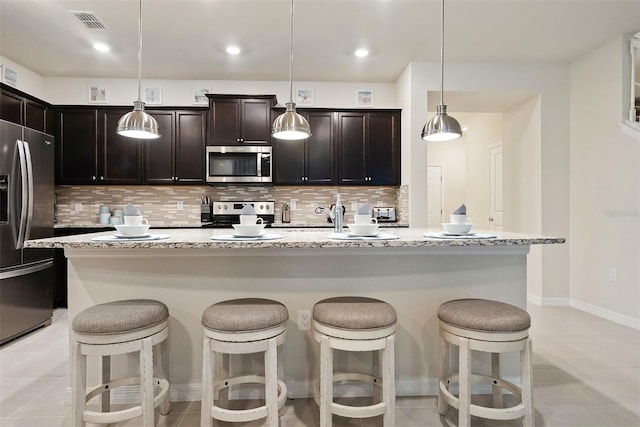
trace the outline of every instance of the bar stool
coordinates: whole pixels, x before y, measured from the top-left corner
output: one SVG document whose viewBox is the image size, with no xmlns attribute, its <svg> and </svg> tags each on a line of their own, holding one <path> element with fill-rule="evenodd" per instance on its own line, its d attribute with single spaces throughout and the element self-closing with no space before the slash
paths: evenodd
<svg viewBox="0 0 640 427">
<path fill-rule="evenodd" d="M 315 339 L 320 343 L 320 364 L 319 397 L 317 387 L 315 398 L 320 408 L 320 427 L 331 427 L 333 415 L 355 418 L 364 418 L 382 415 L 384 427 L 395 427 L 395 409 L 394 346 L 397 317 L 395 309 L 388 303 L 372 298 L 352 296 L 344 296 L 325 299 L 317 302 L 313 308 L 313 326 Z M 333 373 L 333 349 L 348 351 L 379 351 L 378 360 L 374 359 L 374 371 L 381 366 L 381 372 L 373 375 L 354 373 Z M 381 401 L 367 406 L 352 406 L 335 403 L 333 397 L 333 383 L 342 381 L 367 381 L 379 388 L 374 388 L 374 395 Z"/>
<path fill-rule="evenodd" d="M 277 427 L 279 422 L 279 410 L 285 405 L 287 388 L 283 381 L 278 380 L 277 369 L 277 346 L 283 343 L 286 331 L 286 325 L 289 317 L 287 307 L 276 301 L 257 298 L 246 298 L 225 301 L 213 304 L 203 312 L 202 323 L 204 332 L 203 349 L 203 364 L 201 418 L 201 427 L 213 426 L 213 419 L 230 422 L 245 422 L 267 417 L 268 427 Z M 235 385 L 249 383 L 265 385 L 265 405 L 256 408 L 235 410 L 223 408 L 216 405 L 214 397 L 218 392 Z M 218 352 L 226 359 L 233 354 L 250 354 L 264 351 L 264 376 L 256 375 L 248 375 L 232 377 L 222 376 L 223 359 L 215 356 Z"/>
<path fill-rule="evenodd" d="M 160 407 L 160 413 L 165 416 L 170 411 L 169 393 L 169 383 L 167 379 L 153 376 L 153 347 L 168 339 L 168 307 L 160 301 L 141 299 L 135 299 L 110 302 L 89 307 L 75 316 L 71 325 L 75 341 L 73 352 L 72 381 L 73 387 L 72 408 L 73 425 L 77 427 L 87 423 L 110 424 L 142 416 L 144 427 L 154 427 L 154 408 Z M 110 379 L 110 356 L 139 351 L 139 375 L 115 380 Z M 140 405 L 117 411 L 110 411 L 110 391 L 116 387 L 139 384 L 141 400 Z M 101 361 L 101 384 L 86 394 L 87 356 L 99 356 Z M 101 394 L 101 412 L 86 410 L 86 402 Z M 156 351 L 157 366 L 162 367 L 162 351 Z M 154 397 L 154 386 L 158 387 L 158 392 Z"/>
<path fill-rule="evenodd" d="M 523 426 L 534 426 L 534 419 L 532 381 L 531 342 L 528 333 L 531 322 L 529 314 L 524 310 L 506 303 L 481 299 L 462 299 L 446 302 L 438 308 L 441 342 L 441 370 L 439 384 L 438 411 L 442 416 L 447 413 L 449 405 L 459 409 L 458 426 L 470 426 L 472 416 L 495 420 L 508 420 L 523 417 Z M 516 351 L 520 352 L 521 388 L 500 377 L 500 353 Z M 486 407 L 471 403 L 471 381 L 489 379 L 492 385 L 493 407 Z M 479 351 L 491 353 L 492 376 L 471 373 L 471 351 Z M 449 348 L 448 343 L 458 346 L 459 358 L 458 374 L 451 374 L 449 366 Z M 521 400 L 517 405 L 503 409 L 503 388 Z M 452 382 L 459 382 L 459 397 L 454 396 L 449 389 Z"/>
</svg>

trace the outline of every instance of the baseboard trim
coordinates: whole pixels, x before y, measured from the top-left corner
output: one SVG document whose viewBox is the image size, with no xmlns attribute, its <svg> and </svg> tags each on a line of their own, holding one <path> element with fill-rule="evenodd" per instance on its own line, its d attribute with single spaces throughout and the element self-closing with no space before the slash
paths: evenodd
<svg viewBox="0 0 640 427">
<path fill-rule="evenodd" d="M 611 321 L 632 328 L 636 330 L 640 330 L 640 319 L 625 315 L 588 303 L 573 299 L 570 299 L 570 306 Z"/>
<path fill-rule="evenodd" d="M 640 330 L 640 319 L 618 313 L 592 304 L 569 298 L 544 298 L 531 294 L 527 294 L 527 302 L 544 307 L 563 306 L 567 306 L 578 309 L 613 322 L 632 328 L 636 330 Z"/>
</svg>

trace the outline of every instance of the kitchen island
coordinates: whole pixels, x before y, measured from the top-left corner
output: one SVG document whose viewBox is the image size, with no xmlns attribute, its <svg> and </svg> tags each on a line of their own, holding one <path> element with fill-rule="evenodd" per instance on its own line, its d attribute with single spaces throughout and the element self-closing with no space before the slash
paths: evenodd
<svg viewBox="0 0 640 427">
<path fill-rule="evenodd" d="M 309 397 L 317 370 L 319 350 L 311 332 L 298 330 L 297 310 L 311 309 L 316 301 L 332 296 L 359 295 L 382 299 L 393 305 L 398 313 L 396 352 L 397 395 L 435 394 L 438 371 L 438 336 L 437 307 L 447 300 L 470 297 L 489 298 L 525 307 L 526 299 L 527 255 L 530 245 L 564 243 L 564 238 L 536 236 L 499 232 L 494 239 L 439 239 L 422 237 L 426 229 L 381 229 L 400 238 L 389 240 L 334 240 L 327 237 L 332 230 L 269 229 L 268 233 L 281 234 L 281 239 L 254 241 L 233 241 L 211 240 L 212 235 L 230 234 L 230 229 L 151 229 L 152 233 L 169 235 L 165 240 L 135 241 L 121 239 L 114 241 L 94 241 L 92 238 L 110 236 L 112 231 L 28 241 L 27 247 L 63 248 L 68 261 L 69 319 L 93 304 L 128 298 L 154 298 L 168 305 L 170 312 L 169 360 L 172 400 L 199 400 L 202 346 L 201 313 L 212 303 L 231 298 L 248 297 L 272 298 L 286 304 L 290 313 L 287 337 L 281 351 L 283 381 L 287 383 L 290 397 Z M 370 362 L 370 357 L 339 355 L 336 368 L 359 370 Z M 126 363 L 120 363 L 115 369 L 127 370 Z"/>
</svg>

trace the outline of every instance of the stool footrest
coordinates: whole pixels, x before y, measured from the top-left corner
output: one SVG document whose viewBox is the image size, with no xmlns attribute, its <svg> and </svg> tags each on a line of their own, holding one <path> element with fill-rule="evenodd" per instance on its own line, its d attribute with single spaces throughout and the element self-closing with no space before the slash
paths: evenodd
<svg viewBox="0 0 640 427">
<path fill-rule="evenodd" d="M 138 417 L 142 415 L 142 406 L 138 405 L 124 410 L 105 412 L 101 412 L 84 410 L 82 417 L 85 422 L 108 424 L 123 421 Z M 93 398 L 107 391 L 110 391 L 118 387 L 129 385 L 140 385 L 140 376 L 134 376 L 115 380 L 108 383 L 99 385 L 87 394 L 85 400 L 87 402 Z M 169 384 L 167 379 L 154 377 L 152 382 L 160 388 L 158 393 L 154 398 L 154 408 L 158 407 L 168 398 Z"/>
<path fill-rule="evenodd" d="M 339 404 L 335 402 L 329 403 L 331 414 L 345 417 L 358 418 L 365 418 L 385 414 L 387 406 L 384 402 L 371 405 L 359 406 L 355 406 Z M 378 377 L 372 375 L 360 373 L 352 373 L 340 372 L 333 374 L 333 382 L 354 381 L 367 382 L 377 386 L 382 387 L 382 380 Z M 314 389 L 314 399 L 318 405 L 320 404 L 319 393 L 319 382 L 316 382 Z"/>
<path fill-rule="evenodd" d="M 215 402 L 210 411 L 212 417 L 222 421 L 233 422 L 246 422 L 255 420 L 266 417 L 269 411 L 265 405 L 255 408 L 240 410 L 225 409 L 215 405 Z M 264 376 L 254 375 L 241 376 L 233 377 L 215 382 L 213 391 L 217 392 L 235 385 L 244 384 L 265 384 L 266 380 Z M 278 380 L 278 408 L 281 409 L 285 406 L 287 391 L 287 386 L 282 380 Z"/>
<path fill-rule="evenodd" d="M 473 404 L 470 405 L 470 414 L 481 418 L 499 420 L 507 420 L 519 418 L 525 415 L 525 405 L 521 402 L 514 406 L 506 408 L 494 408 Z M 459 409 L 459 398 L 452 394 L 447 388 L 446 382 L 457 382 L 459 375 L 452 375 L 445 381 L 439 381 L 440 396 L 452 407 Z M 509 390 L 515 396 L 521 400 L 521 391 L 517 386 L 510 382 L 503 379 L 495 378 L 485 375 L 473 374 L 471 379 L 488 379 L 495 382 L 493 385 Z"/>
</svg>

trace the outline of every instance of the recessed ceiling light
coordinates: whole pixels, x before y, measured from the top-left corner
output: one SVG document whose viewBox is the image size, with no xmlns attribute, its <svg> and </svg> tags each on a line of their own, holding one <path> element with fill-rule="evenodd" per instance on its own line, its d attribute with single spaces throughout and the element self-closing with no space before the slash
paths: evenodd
<svg viewBox="0 0 640 427">
<path fill-rule="evenodd" d="M 235 46 L 229 46 L 225 49 L 228 54 L 235 55 L 239 54 L 241 51 L 239 47 Z"/>
<path fill-rule="evenodd" d="M 363 48 L 360 48 L 356 50 L 354 54 L 358 57 L 364 57 L 368 56 L 369 52 L 368 50 Z"/>
<path fill-rule="evenodd" d="M 107 45 L 103 43 L 96 43 L 93 45 L 94 49 L 95 49 L 101 52 L 106 52 L 110 51 L 110 47 Z"/>
</svg>

